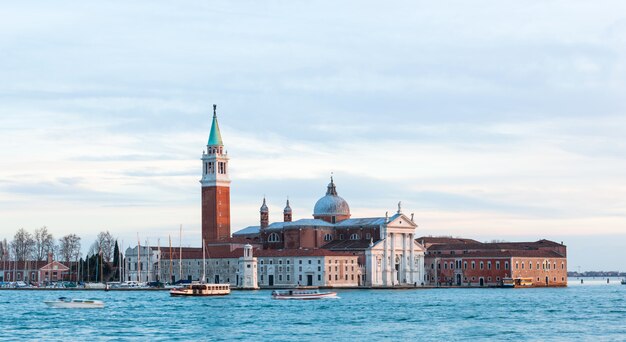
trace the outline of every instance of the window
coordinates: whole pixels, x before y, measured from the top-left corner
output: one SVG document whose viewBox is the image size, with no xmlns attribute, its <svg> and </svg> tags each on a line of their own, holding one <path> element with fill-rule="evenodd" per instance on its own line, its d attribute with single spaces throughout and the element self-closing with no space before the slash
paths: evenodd
<svg viewBox="0 0 626 342">
<path fill-rule="evenodd" d="M 488 261 L 487 266 L 490 271 L 492 267 L 492 265 L 491 261 Z"/>
<path fill-rule="evenodd" d="M 343 240 L 344 239 L 344 235 L 342 234 L 340 234 L 339 237 L 340 240 Z"/>
<path fill-rule="evenodd" d="M 276 233 L 271 233 L 268 238 L 268 242 L 280 242 L 280 236 Z"/>
<path fill-rule="evenodd" d="M 279 277 L 279 281 L 282 281 L 282 275 L 279 274 L 278 279 Z"/>
<path fill-rule="evenodd" d="M 371 234 L 370 233 L 366 233 L 366 239 L 369 240 L 371 239 Z"/>
<path fill-rule="evenodd" d="M 475 261 L 472 261 L 471 263 L 472 269 L 475 269 Z"/>
<path fill-rule="evenodd" d="M 289 281 L 290 281 L 290 276 L 288 273 L 286 276 L 286 280 Z"/>
<path fill-rule="evenodd" d="M 321 266 L 318 266 L 318 272 L 321 272 Z"/>
<path fill-rule="evenodd" d="M 467 269 L 467 262 L 464 262 L 464 269 Z"/>
<path fill-rule="evenodd" d="M 453 262 L 450 262 L 450 269 L 453 269 Z"/>
<path fill-rule="evenodd" d="M 538 261 L 536 264 L 536 269 L 539 270 L 540 268 L 540 264 Z"/>
<path fill-rule="evenodd" d="M 302 260 L 299 260 L 299 264 L 302 264 Z"/>
<path fill-rule="evenodd" d="M 509 262 L 505 262 L 505 270 L 508 270 L 509 268 Z"/>
<path fill-rule="evenodd" d="M 561 267 L 563 270 L 564 268 L 564 262 L 562 262 Z"/>
<path fill-rule="evenodd" d="M 299 267 L 299 272 L 302 272 L 302 266 Z"/>
<path fill-rule="evenodd" d="M 308 260 L 308 264 L 311 264 L 312 262 L 312 260 Z"/>
<path fill-rule="evenodd" d="M 333 239 L 331 234 L 325 234 L 324 237 L 324 241 L 332 241 L 332 239 Z"/>
<path fill-rule="evenodd" d="M 484 268 L 484 262 L 481 261 L 480 264 L 480 269 L 483 270 Z"/>
<path fill-rule="evenodd" d="M 361 237 L 357 234 L 353 234 L 350 236 L 350 240 L 359 240 L 360 238 Z"/>
<path fill-rule="evenodd" d="M 516 269 L 520 268 L 519 267 L 518 261 L 517 263 L 516 261 L 515 268 Z"/>
<path fill-rule="evenodd" d="M 444 262 L 444 269 L 448 269 L 448 264 Z"/>
<path fill-rule="evenodd" d="M 524 269 L 524 265 L 525 265 L 523 261 L 521 264 L 521 269 Z"/>
<path fill-rule="evenodd" d="M 321 275 L 318 275 L 318 281 L 321 281 Z"/>
<path fill-rule="evenodd" d="M 302 275 L 299 275 L 299 281 L 302 281 Z"/>
<path fill-rule="evenodd" d="M 529 261 L 528 265 L 529 263 L 529 269 L 532 270 L 532 262 Z"/>
</svg>

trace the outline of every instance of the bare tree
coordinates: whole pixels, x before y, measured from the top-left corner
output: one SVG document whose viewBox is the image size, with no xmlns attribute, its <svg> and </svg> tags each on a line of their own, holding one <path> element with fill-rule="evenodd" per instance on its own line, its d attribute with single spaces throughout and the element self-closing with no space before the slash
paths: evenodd
<svg viewBox="0 0 626 342">
<path fill-rule="evenodd" d="M 110 262 L 114 256 L 115 240 L 113 236 L 111 235 L 109 231 L 104 232 L 100 232 L 97 237 L 95 242 L 91 246 L 89 250 L 89 254 L 96 255 L 102 252 L 103 258 L 106 261 Z"/>
<path fill-rule="evenodd" d="M 9 260 L 10 251 L 9 248 L 8 243 L 6 239 L 2 239 L 4 240 L 0 241 L 0 261 L 5 261 Z"/>
<path fill-rule="evenodd" d="M 49 233 L 46 226 L 44 226 L 35 230 L 34 238 L 35 242 L 35 259 L 38 261 L 46 260 L 48 253 L 53 253 L 55 248 L 55 242 L 52 234 Z"/>
<path fill-rule="evenodd" d="M 62 260 L 68 263 L 72 260 L 77 260 L 80 256 L 81 243 L 80 242 L 81 238 L 75 234 L 69 234 L 59 239 L 58 253 Z"/>
<path fill-rule="evenodd" d="M 16 260 L 21 261 L 25 261 L 33 257 L 35 250 L 35 241 L 30 233 L 23 228 L 20 228 L 16 233 L 12 242 L 11 243 L 11 247 L 14 253 Z"/>
</svg>

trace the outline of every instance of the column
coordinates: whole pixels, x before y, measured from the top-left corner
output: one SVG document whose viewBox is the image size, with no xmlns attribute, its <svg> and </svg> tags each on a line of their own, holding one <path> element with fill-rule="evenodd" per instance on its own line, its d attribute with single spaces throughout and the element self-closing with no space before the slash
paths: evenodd
<svg viewBox="0 0 626 342">
<path fill-rule="evenodd" d="M 396 279 L 397 277 L 395 267 L 395 234 L 390 232 L 389 237 L 390 235 L 391 251 L 391 256 L 390 260 L 391 266 L 391 285 L 395 285 L 397 281 Z"/>
<path fill-rule="evenodd" d="M 388 267 L 387 263 L 388 257 L 389 254 L 387 248 L 388 250 L 389 239 L 386 235 L 384 238 L 383 245 L 383 249 L 382 270 L 382 282 L 384 286 L 387 286 L 389 281 L 388 278 L 389 278 L 387 273 L 388 271 Z"/>
<path fill-rule="evenodd" d="M 409 234 L 410 254 L 410 282 L 413 283 L 417 282 L 415 273 L 416 269 L 415 268 L 415 251 L 414 238 L 414 234 Z"/>
</svg>

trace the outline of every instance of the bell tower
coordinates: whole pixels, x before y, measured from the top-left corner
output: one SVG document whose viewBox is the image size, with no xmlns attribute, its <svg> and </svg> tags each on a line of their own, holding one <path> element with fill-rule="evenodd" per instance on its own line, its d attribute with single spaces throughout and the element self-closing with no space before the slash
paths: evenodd
<svg viewBox="0 0 626 342">
<path fill-rule="evenodd" d="M 214 103 L 212 124 L 206 151 L 202 154 L 202 179 L 200 180 L 202 197 L 202 237 L 205 242 L 217 241 L 230 238 L 230 185 L 228 161 L 229 159 L 224 147 L 219 128 L 216 113 L 216 106 Z"/>
</svg>

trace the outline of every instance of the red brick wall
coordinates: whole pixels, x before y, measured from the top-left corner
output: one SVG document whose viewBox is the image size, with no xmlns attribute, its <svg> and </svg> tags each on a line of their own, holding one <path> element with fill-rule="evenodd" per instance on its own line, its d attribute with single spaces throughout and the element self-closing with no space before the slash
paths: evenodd
<svg viewBox="0 0 626 342">
<path fill-rule="evenodd" d="M 494 257 L 478 258 L 464 258 L 460 256 L 453 258 L 427 258 L 425 261 L 425 267 L 427 272 L 431 277 L 435 276 L 435 270 L 437 270 L 437 282 L 443 285 L 457 285 L 457 278 L 456 274 L 461 274 L 461 286 L 480 286 L 480 278 L 483 278 L 483 286 L 494 286 L 499 285 L 503 278 L 511 276 L 510 262 L 510 258 L 498 258 Z M 506 269 L 506 262 L 509 262 L 509 269 Z M 429 283 L 436 285 L 432 278 Z M 500 263 L 499 270 L 496 262 Z M 431 268 L 433 263 L 436 269 Z M 460 259 L 460 265 L 456 263 Z M 472 268 L 472 262 L 474 262 L 474 268 Z M 483 263 L 481 270 L 481 262 Z"/>
<path fill-rule="evenodd" d="M 528 258 L 514 257 L 512 260 L 512 264 L 513 278 L 531 278 L 534 286 L 567 286 L 567 263 L 566 258 Z M 546 277 L 548 278 L 548 282 L 546 284 Z M 537 268 L 537 263 L 539 263 L 539 268 Z M 546 266 L 549 262 L 549 268 Z"/>
<path fill-rule="evenodd" d="M 218 187 L 213 186 L 202 188 L 202 236 L 205 241 L 214 241 L 230 237 L 230 191 L 229 187 Z"/>
</svg>

